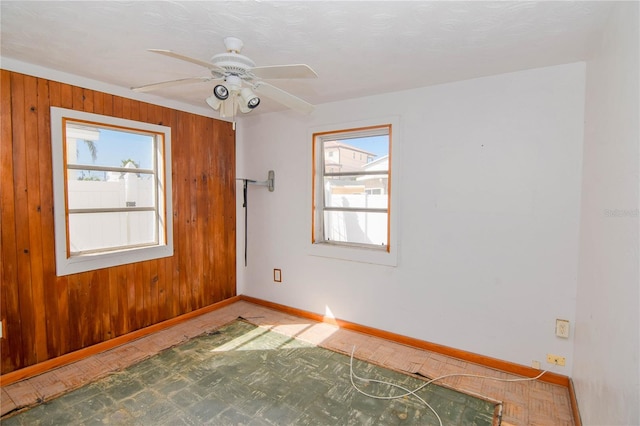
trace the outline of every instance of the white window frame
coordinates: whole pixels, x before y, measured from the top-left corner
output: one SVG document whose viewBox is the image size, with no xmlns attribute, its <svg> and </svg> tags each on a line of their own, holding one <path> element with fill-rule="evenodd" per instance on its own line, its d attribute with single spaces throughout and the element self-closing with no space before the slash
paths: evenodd
<svg viewBox="0 0 640 426">
<path fill-rule="evenodd" d="M 321 126 L 309 130 L 310 148 L 309 160 L 312 165 L 312 169 L 310 185 L 310 201 L 312 208 L 312 213 L 310 217 L 311 239 L 308 248 L 308 254 L 318 256 L 357 262 L 368 263 L 390 266 L 397 266 L 398 256 L 398 229 L 397 225 L 398 213 L 398 192 L 399 158 L 400 122 L 398 117 L 385 117 L 387 118 Z M 316 205 L 317 200 L 322 200 L 322 164 L 322 156 L 319 150 L 322 143 L 317 143 L 316 138 L 322 134 L 346 132 L 359 129 L 384 127 L 389 125 L 389 183 L 388 231 L 387 245 L 383 248 L 373 245 L 332 242 L 325 241 L 318 237 L 323 230 L 318 225 L 322 221 L 323 207 Z"/>
<path fill-rule="evenodd" d="M 56 273 L 60 276 L 166 257 L 173 256 L 172 189 L 171 170 L 171 127 L 164 126 L 56 107 L 51 107 L 52 164 L 53 172 Z M 66 175 L 67 171 L 65 149 L 66 121 L 86 123 L 99 127 L 158 134 L 155 156 L 156 160 L 155 167 L 156 171 L 157 205 L 156 217 L 158 229 L 158 244 L 147 246 L 136 246 L 70 255 L 68 236 L 68 208 Z"/>
</svg>

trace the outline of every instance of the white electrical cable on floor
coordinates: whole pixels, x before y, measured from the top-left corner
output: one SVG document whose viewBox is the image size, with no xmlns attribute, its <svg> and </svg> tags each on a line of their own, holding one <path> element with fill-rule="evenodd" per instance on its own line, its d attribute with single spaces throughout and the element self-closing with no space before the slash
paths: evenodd
<svg viewBox="0 0 640 426">
<path fill-rule="evenodd" d="M 355 349 L 355 345 L 351 353 L 350 366 L 350 377 L 352 386 L 360 393 L 366 396 L 376 399 L 393 399 L 400 398 L 412 394 L 423 403 L 426 407 L 430 409 L 437 418 L 440 426 L 443 426 L 442 421 L 440 417 L 433 407 L 425 401 L 425 400 L 415 393 L 417 391 L 412 391 L 399 385 L 377 380 L 373 379 L 369 379 L 358 377 L 353 371 L 353 353 Z M 397 396 L 388 396 L 386 397 L 369 394 L 363 391 L 357 387 L 353 379 L 354 377 L 360 380 L 370 382 L 383 384 L 398 388 L 406 392 L 405 394 Z"/>
<path fill-rule="evenodd" d="M 443 379 L 451 377 L 470 377 L 497 381 L 506 382 L 520 382 L 537 380 L 548 371 L 544 370 L 538 375 L 531 378 L 503 379 L 495 377 L 464 373 L 454 373 L 441 376 L 431 379 L 421 385 L 413 391 L 405 388 L 399 385 L 379 380 L 363 378 L 356 375 L 353 371 L 353 360 L 355 349 L 355 344 L 352 349 L 350 360 L 350 378 L 352 385 L 359 393 L 372 398 L 384 400 L 389 400 L 402 398 L 409 395 L 413 395 L 417 398 L 428 408 L 432 411 L 437 418 L 440 426 L 443 426 L 442 420 L 433 407 L 432 407 L 422 398 L 415 393 L 430 384 Z M 407 393 L 393 396 L 380 396 L 368 394 L 357 387 L 353 379 L 354 377 L 360 380 L 374 383 L 378 383 L 394 387 L 402 390 Z M 479 395 L 486 399 L 492 399 L 488 397 Z"/>
</svg>

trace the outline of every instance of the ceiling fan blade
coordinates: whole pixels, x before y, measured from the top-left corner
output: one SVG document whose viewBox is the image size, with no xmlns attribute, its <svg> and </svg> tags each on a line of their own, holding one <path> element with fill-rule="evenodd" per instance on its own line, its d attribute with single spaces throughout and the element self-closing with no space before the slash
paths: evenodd
<svg viewBox="0 0 640 426">
<path fill-rule="evenodd" d="M 290 108 L 309 114 L 316 108 L 311 104 L 285 91 L 265 82 L 259 81 L 252 87 L 256 92 L 265 96 Z"/>
<path fill-rule="evenodd" d="M 146 85 L 137 87 L 132 87 L 131 90 L 138 92 L 146 92 L 155 90 L 167 87 L 170 87 L 185 84 L 200 82 L 206 82 L 214 79 L 210 77 L 193 77 L 191 78 L 187 78 L 156 83 Z"/>
<path fill-rule="evenodd" d="M 174 58 L 193 63 L 207 68 L 215 72 L 219 73 L 223 75 L 226 73 L 226 70 L 212 63 L 193 58 L 176 53 L 170 50 L 160 49 L 147 49 L 151 52 L 160 54 Z"/>
<path fill-rule="evenodd" d="M 312 68 L 305 64 L 293 64 L 287 65 L 264 66 L 251 68 L 250 70 L 256 77 L 264 79 L 311 78 L 317 78 L 318 76 Z"/>
</svg>

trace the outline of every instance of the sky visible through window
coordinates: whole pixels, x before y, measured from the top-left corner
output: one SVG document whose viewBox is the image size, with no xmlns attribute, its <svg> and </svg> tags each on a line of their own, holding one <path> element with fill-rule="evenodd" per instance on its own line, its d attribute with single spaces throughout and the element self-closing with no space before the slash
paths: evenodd
<svg viewBox="0 0 640 426">
<path fill-rule="evenodd" d="M 362 137 L 350 139 L 339 139 L 344 143 L 363 150 L 372 153 L 376 155 L 376 159 L 386 155 L 388 155 L 389 143 L 389 139 L 387 135 L 379 135 L 381 136 Z"/>
<path fill-rule="evenodd" d="M 151 136 L 106 129 L 100 129 L 100 138 L 95 143 L 97 154 L 96 160 L 93 161 L 88 145 L 82 141 L 78 141 L 77 147 L 78 163 L 92 165 L 121 167 L 123 160 L 132 159 L 140 168 L 147 169 L 153 169 L 152 162 L 153 157 L 152 153 L 153 145 Z"/>
<path fill-rule="evenodd" d="M 149 169 L 153 168 L 151 162 L 153 157 L 151 152 L 152 146 L 150 136 L 120 131 L 115 131 L 107 129 L 100 129 L 100 139 L 95 143 L 97 150 L 97 157 L 94 163 L 88 145 L 80 141 L 77 146 L 78 164 L 121 167 L 123 160 L 130 159 L 137 163 L 140 168 Z M 376 155 L 376 159 L 388 155 L 389 143 L 387 135 L 347 139 L 343 139 L 342 142 Z"/>
</svg>

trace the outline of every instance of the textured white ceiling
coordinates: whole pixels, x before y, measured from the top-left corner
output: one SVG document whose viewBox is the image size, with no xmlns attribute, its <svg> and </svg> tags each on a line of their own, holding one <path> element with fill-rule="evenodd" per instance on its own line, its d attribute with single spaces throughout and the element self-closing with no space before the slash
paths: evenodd
<svg viewBox="0 0 640 426">
<path fill-rule="evenodd" d="M 258 66 L 306 62 L 319 74 L 318 80 L 271 80 L 273 84 L 315 104 L 525 69 L 585 60 L 612 6 L 611 2 L 539 2 L 505 1 L 494 2 L 368 1 L 339 2 L 335 1 L 269 2 L 168 1 L 164 2 L 132 1 L 9 1 L 1 0 L 1 56 L 127 88 L 166 80 L 209 75 L 205 68 L 145 51 L 150 48 L 169 49 L 207 62 L 213 55 L 224 51 L 223 38 L 229 35 L 244 40 L 243 54 L 254 60 Z M 191 105 L 202 107 L 214 84 L 210 82 L 159 90 L 153 94 Z M 264 98 L 255 113 L 285 109 Z"/>
</svg>

